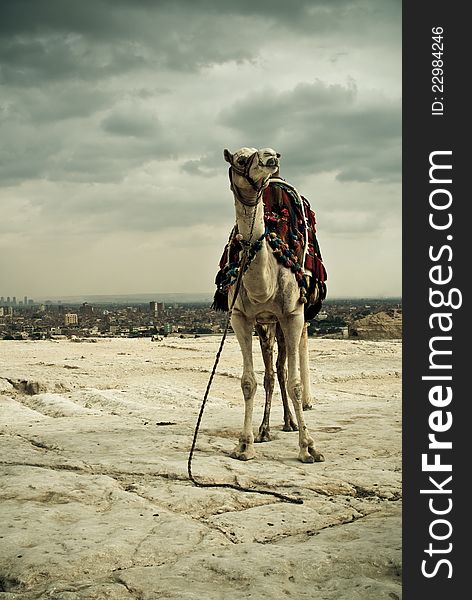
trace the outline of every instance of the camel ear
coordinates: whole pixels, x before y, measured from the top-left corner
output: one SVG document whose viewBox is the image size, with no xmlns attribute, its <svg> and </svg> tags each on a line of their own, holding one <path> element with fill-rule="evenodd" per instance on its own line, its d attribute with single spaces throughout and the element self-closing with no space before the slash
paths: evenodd
<svg viewBox="0 0 472 600">
<path fill-rule="evenodd" d="M 280 158 L 281 156 L 281 154 L 280 153 L 276 153 L 277 158 Z"/>
<path fill-rule="evenodd" d="M 233 159 L 233 155 L 230 153 L 228 149 L 224 149 L 224 155 L 225 161 L 231 164 L 232 164 Z"/>
</svg>

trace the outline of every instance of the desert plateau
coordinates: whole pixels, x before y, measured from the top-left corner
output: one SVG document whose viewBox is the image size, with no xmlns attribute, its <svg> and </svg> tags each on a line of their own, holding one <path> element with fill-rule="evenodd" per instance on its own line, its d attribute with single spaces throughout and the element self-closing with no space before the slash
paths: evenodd
<svg viewBox="0 0 472 600">
<path fill-rule="evenodd" d="M 298 461 L 297 432 L 282 432 L 282 407 L 277 385 L 271 419 L 272 441 L 256 445 L 257 457 L 242 463 L 229 456 L 237 441 L 243 418 L 243 400 L 240 387 L 241 356 L 235 337 L 228 337 L 206 407 L 193 462 L 193 473 L 201 482 L 226 482 L 280 492 L 303 500 L 303 504 L 290 504 L 273 497 L 228 489 L 195 487 L 187 478 L 187 460 L 198 413 L 220 339 L 209 336 L 197 338 L 62 340 L 28 341 L 0 341 L 0 598 L 6 600 L 63 600 L 242 599 L 399 600 L 401 596 L 401 340 L 309 339 L 310 372 L 315 402 L 304 418 L 326 462 L 305 465 Z M 258 383 L 253 429 L 257 431 L 263 411 L 263 364 L 255 338 L 255 361 Z"/>
</svg>

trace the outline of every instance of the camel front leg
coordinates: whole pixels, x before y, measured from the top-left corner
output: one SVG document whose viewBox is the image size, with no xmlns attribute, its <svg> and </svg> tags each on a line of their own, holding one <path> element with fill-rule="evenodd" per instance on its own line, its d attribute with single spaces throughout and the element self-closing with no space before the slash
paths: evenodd
<svg viewBox="0 0 472 600">
<path fill-rule="evenodd" d="M 230 457 L 242 460 L 249 460 L 255 457 L 254 444 L 254 437 L 252 429 L 252 424 L 254 397 L 256 392 L 257 386 L 253 365 L 252 346 L 252 340 L 253 322 L 245 317 L 246 316 L 234 309 L 231 319 L 231 324 L 238 340 L 241 350 L 243 358 L 243 371 L 241 379 L 241 386 L 245 403 L 245 411 L 243 429 L 239 438 L 239 442 L 232 452 Z"/>
<path fill-rule="evenodd" d="M 256 324 L 256 331 L 259 337 L 260 346 L 265 367 L 264 382 L 265 396 L 265 403 L 263 419 L 259 429 L 258 434 L 255 439 L 257 443 L 270 441 L 270 415 L 275 379 L 275 375 L 273 365 L 273 359 L 275 340 L 275 325 L 269 324 Z"/>
<path fill-rule="evenodd" d="M 312 400 L 308 354 L 308 325 L 305 321 L 301 337 L 299 350 L 300 358 L 300 372 L 303 389 L 302 406 L 303 410 L 312 410 Z"/>
<path fill-rule="evenodd" d="M 307 463 L 320 462 L 324 460 L 323 454 L 316 450 L 313 439 L 310 435 L 304 419 L 302 403 L 303 391 L 300 376 L 300 361 L 299 352 L 302 332 L 304 325 L 304 319 L 303 314 L 288 316 L 280 321 L 285 339 L 287 351 L 288 373 L 288 392 L 293 404 L 297 420 L 299 431 L 299 453 L 298 457 L 301 462 Z"/>
</svg>

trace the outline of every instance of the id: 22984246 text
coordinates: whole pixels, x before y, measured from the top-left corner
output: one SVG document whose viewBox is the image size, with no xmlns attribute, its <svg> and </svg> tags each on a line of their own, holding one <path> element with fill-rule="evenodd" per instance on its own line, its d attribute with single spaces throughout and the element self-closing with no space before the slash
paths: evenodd
<svg viewBox="0 0 472 600">
<path fill-rule="evenodd" d="M 432 27 L 432 48 L 431 77 L 433 99 L 431 107 L 432 115 L 435 116 L 442 116 L 444 113 L 445 100 L 444 91 L 444 61 L 443 57 L 444 53 L 444 32 L 443 27 Z"/>
</svg>

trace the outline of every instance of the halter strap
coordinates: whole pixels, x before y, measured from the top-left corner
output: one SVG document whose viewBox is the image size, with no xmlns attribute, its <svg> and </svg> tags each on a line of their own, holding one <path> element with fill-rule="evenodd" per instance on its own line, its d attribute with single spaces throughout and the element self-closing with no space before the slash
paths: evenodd
<svg viewBox="0 0 472 600">
<path fill-rule="evenodd" d="M 244 199 L 240 191 L 240 188 L 234 183 L 232 175 L 232 167 L 230 167 L 229 170 L 230 188 L 233 192 L 237 198 L 237 200 L 247 207 L 255 207 L 259 203 L 262 192 L 266 185 L 262 185 L 261 188 L 254 188 L 257 193 L 256 199 L 253 201 L 248 201 Z"/>
<path fill-rule="evenodd" d="M 249 172 L 256 156 L 258 157 L 258 166 L 264 166 L 257 152 L 255 152 L 246 162 L 243 169 L 240 169 L 231 163 L 229 170 L 229 176 L 231 189 L 241 203 L 246 206 L 250 207 L 254 207 L 258 204 L 263 191 L 267 186 L 269 182 L 269 179 L 264 179 L 259 187 L 249 173 Z M 251 186 L 257 194 L 256 198 L 254 202 L 245 200 L 239 190 L 238 186 L 235 185 L 233 178 L 232 169 L 239 175 L 243 177 Z"/>
</svg>

